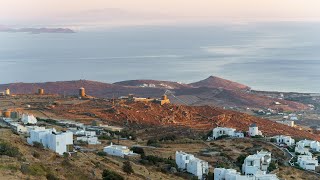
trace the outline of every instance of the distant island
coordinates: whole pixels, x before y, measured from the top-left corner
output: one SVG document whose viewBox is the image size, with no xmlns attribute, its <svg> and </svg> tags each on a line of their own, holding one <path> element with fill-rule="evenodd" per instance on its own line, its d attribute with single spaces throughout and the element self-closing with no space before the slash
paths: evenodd
<svg viewBox="0 0 320 180">
<path fill-rule="evenodd" d="M 13 28 L 2 26 L 0 26 L 0 32 L 12 32 L 16 33 L 17 32 L 22 32 L 35 34 L 46 33 L 75 33 L 75 31 L 71 29 L 67 28 Z"/>
</svg>

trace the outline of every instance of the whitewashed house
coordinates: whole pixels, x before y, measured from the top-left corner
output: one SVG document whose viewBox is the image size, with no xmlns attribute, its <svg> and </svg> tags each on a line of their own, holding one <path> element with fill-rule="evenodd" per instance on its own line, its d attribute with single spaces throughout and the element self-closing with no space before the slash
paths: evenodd
<svg viewBox="0 0 320 180">
<path fill-rule="evenodd" d="M 14 122 L 15 123 L 10 123 L 10 127 L 16 132 L 20 134 L 21 133 L 27 133 L 27 128 L 24 126 L 18 123 Z"/>
<path fill-rule="evenodd" d="M 258 135 L 262 136 L 262 132 L 260 130 L 259 132 L 258 126 L 254 123 L 250 125 L 248 133 L 249 133 L 249 136 L 253 137 L 254 136 L 258 136 Z"/>
<path fill-rule="evenodd" d="M 186 170 L 188 172 L 198 177 L 198 179 L 203 179 L 203 175 L 207 175 L 209 171 L 209 167 L 208 162 L 202 160 L 195 157 L 193 156 L 195 155 L 185 153 L 180 151 L 181 152 L 176 151 L 176 163 L 178 167 L 178 169 L 182 170 Z"/>
<path fill-rule="evenodd" d="M 312 155 L 312 154 L 309 150 L 308 148 L 305 148 L 303 143 L 299 143 L 299 141 L 296 145 L 295 149 L 295 153 L 305 155 Z"/>
<path fill-rule="evenodd" d="M 45 130 L 45 127 L 35 126 L 26 126 L 27 130 L 27 134 L 30 135 L 30 132 L 33 130 Z"/>
<path fill-rule="evenodd" d="M 312 141 L 310 144 L 310 148 L 314 151 L 319 152 L 320 150 L 320 143 L 317 141 Z"/>
<path fill-rule="evenodd" d="M 217 168 L 215 168 L 214 171 L 214 180 L 279 180 L 277 176 L 274 174 L 257 174 L 253 176 L 241 175 L 242 174 L 233 169 Z"/>
<path fill-rule="evenodd" d="M 288 146 L 294 145 L 295 141 L 294 139 L 289 136 L 279 135 L 277 136 L 272 137 L 275 139 L 276 139 L 276 143 L 279 144 L 284 144 Z"/>
<path fill-rule="evenodd" d="M 301 168 L 308 170 L 315 170 L 315 169 L 318 165 L 318 161 L 317 159 L 312 157 L 312 155 L 299 155 L 297 161 L 297 162 Z"/>
<path fill-rule="evenodd" d="M 269 152 L 261 150 L 261 151 L 253 155 L 249 155 L 244 161 L 243 165 L 242 166 L 242 172 L 243 174 L 252 176 L 263 172 L 260 171 L 262 171 L 266 172 L 268 168 L 271 161 L 271 152 Z"/>
<path fill-rule="evenodd" d="M 76 135 L 79 136 L 77 135 L 86 136 L 96 136 L 96 132 L 94 131 L 79 130 L 78 129 L 75 133 L 75 135 Z"/>
<path fill-rule="evenodd" d="M 21 120 L 24 124 L 36 124 L 37 123 L 37 119 L 32 115 L 27 114 L 23 114 Z"/>
<path fill-rule="evenodd" d="M 275 121 L 278 123 L 286 125 L 292 127 L 296 126 L 295 125 L 294 121 L 290 120 L 285 120 L 283 121 Z"/>
<path fill-rule="evenodd" d="M 34 142 L 38 142 L 42 144 L 44 147 L 52 150 L 61 155 L 66 152 L 69 152 L 73 144 L 73 134 L 70 132 L 59 132 L 59 133 L 54 129 L 46 129 L 44 130 L 31 130 L 30 132 L 30 136 L 31 137 L 27 138 L 27 142 L 32 145 L 33 145 Z"/>
<path fill-rule="evenodd" d="M 131 150 L 126 146 L 117 145 L 113 145 L 113 143 L 112 143 L 108 146 L 104 147 L 104 150 L 103 151 L 108 154 L 114 156 L 118 156 L 124 158 L 126 156 L 133 156 L 138 154 L 134 153 L 133 154 L 133 151 L 129 151 Z"/>
<path fill-rule="evenodd" d="M 88 143 L 90 145 L 94 145 L 101 144 L 101 143 L 98 139 L 97 137 L 87 136 L 80 136 L 82 137 L 77 137 L 77 141 L 82 141 Z"/>
<path fill-rule="evenodd" d="M 237 132 L 236 129 L 223 127 L 216 127 L 218 128 L 214 128 L 212 132 L 212 139 L 214 139 L 214 140 L 222 136 L 226 136 L 235 137 L 243 138 L 244 136 L 245 135 L 241 132 Z"/>
</svg>

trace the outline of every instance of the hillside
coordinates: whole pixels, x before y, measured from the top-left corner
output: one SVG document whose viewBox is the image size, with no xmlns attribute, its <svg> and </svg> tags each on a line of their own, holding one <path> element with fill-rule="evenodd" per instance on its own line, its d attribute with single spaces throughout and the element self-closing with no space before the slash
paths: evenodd
<svg viewBox="0 0 320 180">
<path fill-rule="evenodd" d="M 91 118 L 85 115 L 88 114 L 94 114 L 96 119 L 97 118 L 101 119 L 107 123 L 109 123 L 123 126 L 124 125 L 130 128 L 137 128 L 139 129 L 144 126 L 159 127 L 164 127 L 191 129 L 195 131 L 204 133 L 215 127 L 220 126 L 232 127 L 243 131 L 247 131 L 250 124 L 256 123 L 265 135 L 275 135 L 279 134 L 288 135 L 295 137 L 316 139 L 320 140 L 320 136 L 304 131 L 293 128 L 267 120 L 234 111 L 224 110 L 218 107 L 204 106 L 195 106 L 169 105 L 162 106 L 152 103 L 118 103 L 113 107 L 110 102 L 97 100 L 91 100 L 80 104 L 72 105 L 67 104 L 58 106 L 53 109 L 48 111 L 52 114 L 62 115 L 64 117 L 68 119 L 77 119 L 85 123 L 89 123 Z M 180 135 L 184 133 L 180 130 L 177 131 Z"/>
<path fill-rule="evenodd" d="M 216 88 L 220 88 L 230 90 L 248 90 L 251 88 L 247 86 L 239 83 L 224 79 L 215 76 L 211 76 L 203 80 L 196 82 L 188 84 L 194 87 L 203 87 Z"/>
<path fill-rule="evenodd" d="M 188 85 L 175 82 L 150 80 L 134 80 L 118 82 L 113 84 L 87 80 L 67 81 L 50 82 L 42 83 L 16 83 L 0 85 L 0 91 L 4 91 L 8 87 L 13 94 L 32 94 L 36 93 L 38 88 L 43 88 L 47 94 L 73 95 L 77 95 L 79 87 L 84 87 L 88 95 L 94 96 L 100 98 L 111 98 L 133 94 L 139 97 L 160 97 L 168 90 L 172 91 L 169 95 L 170 100 L 175 104 L 200 105 L 211 105 L 223 107 L 262 108 L 268 108 L 281 109 L 293 111 L 307 109 L 308 107 L 301 103 L 276 99 L 260 95 L 246 91 L 250 87 L 237 83 L 212 76 L 204 80 L 194 83 Z M 282 106 L 275 106 L 274 104 L 275 100 L 281 102 Z"/>
</svg>

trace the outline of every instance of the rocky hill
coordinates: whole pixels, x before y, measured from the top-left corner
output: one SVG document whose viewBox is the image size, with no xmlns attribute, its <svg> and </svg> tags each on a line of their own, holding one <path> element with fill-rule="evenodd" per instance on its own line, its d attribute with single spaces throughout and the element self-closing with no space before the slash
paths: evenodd
<svg viewBox="0 0 320 180">
<path fill-rule="evenodd" d="M 203 80 L 189 84 L 190 85 L 194 87 L 203 87 L 216 88 L 220 88 L 230 90 L 248 90 L 251 88 L 247 86 L 239 83 L 228 80 L 213 76 L 211 76 Z"/>
</svg>

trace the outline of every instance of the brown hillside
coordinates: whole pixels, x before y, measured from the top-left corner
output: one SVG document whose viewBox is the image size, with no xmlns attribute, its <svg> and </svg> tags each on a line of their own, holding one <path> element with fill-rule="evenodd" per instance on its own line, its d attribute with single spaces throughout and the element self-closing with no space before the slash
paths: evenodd
<svg viewBox="0 0 320 180">
<path fill-rule="evenodd" d="M 247 90 L 251 88 L 247 86 L 239 83 L 228 80 L 213 76 L 211 76 L 206 79 L 196 82 L 189 84 L 190 85 L 196 87 L 202 87 L 217 88 L 221 88 L 231 90 Z"/>
<path fill-rule="evenodd" d="M 253 123 L 257 124 L 264 134 L 269 135 L 275 135 L 280 134 L 320 140 L 320 136 L 316 135 L 280 124 L 264 119 L 233 111 L 223 110 L 224 109 L 208 106 L 186 106 L 168 105 L 162 106 L 152 103 L 142 103 L 118 104 L 112 108 L 111 103 L 104 101 L 88 101 L 88 102 L 72 106 L 64 105 L 59 106 L 52 110 L 53 113 L 64 115 L 66 118 L 73 119 L 84 119 L 83 114 L 89 113 L 94 114 L 108 123 L 122 125 L 126 125 L 129 127 L 134 127 L 133 124 L 144 126 L 144 125 L 159 126 L 181 127 L 193 129 L 197 131 L 206 132 L 215 127 L 220 126 L 232 127 L 244 131 L 248 130 L 249 125 Z"/>
</svg>

